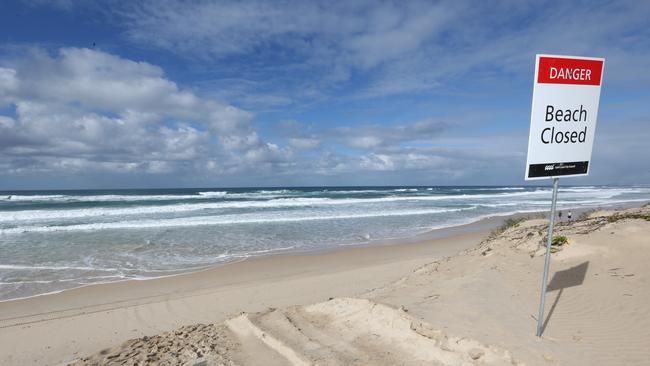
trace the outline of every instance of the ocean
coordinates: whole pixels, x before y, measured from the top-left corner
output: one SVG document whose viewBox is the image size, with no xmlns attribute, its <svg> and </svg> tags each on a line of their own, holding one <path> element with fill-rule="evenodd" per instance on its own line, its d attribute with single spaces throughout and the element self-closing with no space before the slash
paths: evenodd
<svg viewBox="0 0 650 366">
<path fill-rule="evenodd" d="M 488 216 L 548 210 L 550 206 L 551 187 L 426 187 L 329 187 L 283 188 L 183 189 L 29 191 L 0 191 L 0 301 L 54 292 L 90 284 L 128 279 L 146 279 L 202 269 L 213 265 L 273 253 L 286 253 L 333 248 L 349 245 L 370 244 L 393 239 L 410 238 L 435 229 L 467 224 Z M 640 203 L 650 200 L 650 187 L 560 187 L 558 208 L 593 208 L 615 204 Z"/>
</svg>

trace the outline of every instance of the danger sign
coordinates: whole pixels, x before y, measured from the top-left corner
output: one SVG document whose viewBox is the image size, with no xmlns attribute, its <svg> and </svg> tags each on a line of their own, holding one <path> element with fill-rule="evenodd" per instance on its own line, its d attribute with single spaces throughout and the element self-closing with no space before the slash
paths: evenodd
<svg viewBox="0 0 650 366">
<path fill-rule="evenodd" d="M 544 55 L 537 55 L 528 150 L 525 180 L 551 177 L 588 175 L 598 110 L 604 63 L 602 58 Z"/>
</svg>

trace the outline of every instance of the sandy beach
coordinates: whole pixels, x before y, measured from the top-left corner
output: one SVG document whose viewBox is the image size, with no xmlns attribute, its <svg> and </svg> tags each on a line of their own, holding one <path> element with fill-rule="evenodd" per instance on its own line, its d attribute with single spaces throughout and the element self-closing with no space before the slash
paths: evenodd
<svg viewBox="0 0 650 366">
<path fill-rule="evenodd" d="M 5 1 L 0 12 L 0 330 L 0 366 L 499 366 L 650 366 L 650 161 L 648 157 L 650 81 L 647 72 L 650 55 L 650 1 L 565 1 L 556 3 L 499 1 L 324 1 L 313 0 L 125 1 Z"/>
<path fill-rule="evenodd" d="M 199 272 L 147 281 L 131 281 L 89 286 L 54 294 L 0 303 L 0 363 L 4 365 L 41 364 L 155 364 L 294 365 L 395 365 L 522 364 L 531 365 L 645 365 L 650 347 L 650 271 L 647 264 L 650 259 L 650 206 L 614 211 L 598 211 L 581 220 L 559 222 L 556 233 L 569 239 L 552 256 L 543 338 L 534 335 L 543 261 L 542 241 L 546 234 L 547 219 L 531 219 L 514 225 L 498 235 L 489 234 L 503 219 L 497 218 L 435 234 L 423 241 L 351 248 L 315 253 L 260 257 Z"/>
</svg>

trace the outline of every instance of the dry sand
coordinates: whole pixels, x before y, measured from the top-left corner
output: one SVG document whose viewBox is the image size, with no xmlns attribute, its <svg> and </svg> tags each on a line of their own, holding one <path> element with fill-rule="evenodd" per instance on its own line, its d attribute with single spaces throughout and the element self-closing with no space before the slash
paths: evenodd
<svg viewBox="0 0 650 366">
<path fill-rule="evenodd" d="M 197 273 L 149 281 L 133 281 L 82 288 L 58 294 L 0 303 L 0 364 L 56 364 L 74 361 L 78 364 L 297 365 L 647 365 L 650 358 L 650 220 L 650 207 L 622 210 L 614 217 L 610 211 L 596 212 L 583 222 L 560 222 L 555 235 L 565 235 L 569 241 L 552 256 L 543 338 L 534 336 L 544 253 L 540 246 L 546 234 L 546 219 L 529 220 L 487 240 L 486 224 L 472 227 L 471 232 L 414 243 L 340 250 L 326 253 L 258 258 Z"/>
</svg>

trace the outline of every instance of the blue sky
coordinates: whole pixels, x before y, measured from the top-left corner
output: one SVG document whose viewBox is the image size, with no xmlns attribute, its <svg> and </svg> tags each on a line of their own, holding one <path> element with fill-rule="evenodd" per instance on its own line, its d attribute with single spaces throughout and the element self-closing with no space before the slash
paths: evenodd
<svg viewBox="0 0 650 366">
<path fill-rule="evenodd" d="M 607 59 L 590 177 L 566 179 L 567 184 L 650 184 L 649 138 L 650 62 L 650 7 L 647 2 L 605 1 L 563 2 L 524 1 L 484 2 L 394 2 L 372 1 L 329 2 L 287 1 L 141 2 L 33 1 L 0 4 L 0 189 L 342 185 L 523 184 L 535 53 L 547 53 L 603 57 Z"/>
</svg>

